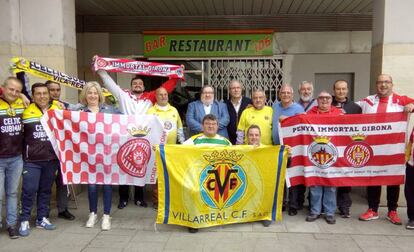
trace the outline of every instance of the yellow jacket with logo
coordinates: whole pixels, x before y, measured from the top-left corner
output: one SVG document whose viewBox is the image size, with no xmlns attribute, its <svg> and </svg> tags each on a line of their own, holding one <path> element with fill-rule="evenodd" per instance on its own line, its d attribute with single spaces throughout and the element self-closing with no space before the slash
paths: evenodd
<svg viewBox="0 0 414 252">
<path fill-rule="evenodd" d="M 268 145 L 272 145 L 272 118 L 273 112 L 272 108 L 268 106 L 264 106 L 261 110 L 258 110 L 253 107 L 248 108 L 243 111 L 237 128 L 238 131 L 243 131 L 244 133 L 244 143 L 247 144 L 247 131 L 249 127 L 253 124 L 258 125 L 261 131 L 261 144 Z M 237 140 L 239 142 L 243 142 L 243 141 L 239 141 L 239 137 Z"/>
<path fill-rule="evenodd" d="M 167 134 L 167 144 L 177 144 L 177 137 L 180 143 L 183 143 L 185 140 L 182 123 L 180 116 L 176 108 L 168 104 L 164 107 L 160 107 L 160 106 L 156 104 L 148 110 L 146 114 L 154 115 L 158 116 L 163 123 L 164 129 Z"/>
<path fill-rule="evenodd" d="M 45 131 L 44 130 L 40 120 L 43 115 L 43 111 L 34 103 L 32 103 L 24 110 L 23 114 L 24 136 L 24 150 L 23 157 L 26 162 L 47 161 L 57 159 L 56 155 Z M 50 105 L 48 110 L 55 109 L 59 109 L 55 104 Z"/>
<path fill-rule="evenodd" d="M 16 99 L 12 104 L 8 103 L 5 99 L 0 98 L 0 158 L 6 158 L 16 156 L 22 154 L 23 133 L 22 122 L 22 116 L 24 108 L 23 102 L 20 98 Z"/>
</svg>

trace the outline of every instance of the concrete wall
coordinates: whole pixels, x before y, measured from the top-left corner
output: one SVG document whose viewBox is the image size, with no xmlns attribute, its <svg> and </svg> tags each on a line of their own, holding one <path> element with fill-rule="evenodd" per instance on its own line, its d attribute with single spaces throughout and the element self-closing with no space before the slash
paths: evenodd
<svg viewBox="0 0 414 252">
<path fill-rule="evenodd" d="M 313 82 L 315 86 L 315 90 L 319 90 L 318 85 L 315 81 L 315 73 L 354 73 L 354 95 L 355 100 L 359 100 L 365 97 L 369 94 L 369 72 L 370 54 L 320 54 L 316 55 L 302 54 L 297 55 L 286 55 L 285 66 L 284 70 L 287 77 L 286 82 L 290 82 L 296 88 L 300 82 L 305 80 L 309 80 Z M 329 92 L 332 88 L 327 88 Z"/>
<path fill-rule="evenodd" d="M 397 93 L 414 97 L 414 89 L 412 88 L 414 76 L 414 71 L 412 71 L 414 64 L 414 24 L 412 21 L 412 11 L 414 7 L 414 1 L 398 0 L 379 0 L 374 2 L 373 30 L 371 68 L 371 92 L 376 90 L 375 82 L 376 76 L 381 73 L 389 74 L 393 77 L 394 89 Z"/>
<path fill-rule="evenodd" d="M 284 64 L 285 82 L 291 83 L 295 88 L 302 80 L 308 80 L 313 81 L 317 87 L 318 85 L 315 81 L 315 73 L 354 73 L 355 78 L 354 83 L 355 88 L 354 93 L 355 101 L 369 95 L 370 62 L 371 32 L 304 32 L 298 33 L 294 33 L 275 33 L 274 38 L 275 41 L 273 50 L 275 54 L 282 55 L 285 59 Z"/>
<path fill-rule="evenodd" d="M 62 0 L 14 1 L 0 0 L 0 35 L 0 72 L 1 81 L 9 75 L 9 62 L 11 57 L 19 56 L 38 62 L 42 64 L 71 75 L 77 75 L 76 41 L 75 22 L 75 0 Z M 77 100 L 77 92 L 72 89 L 62 89 L 62 97 L 71 102 Z M 40 81 L 44 82 L 44 79 L 30 77 L 31 82 Z"/>
<path fill-rule="evenodd" d="M 120 34 L 98 33 L 78 33 L 77 38 L 78 68 L 79 78 L 89 81 L 92 80 L 100 81 L 98 77 L 91 72 L 90 64 L 94 55 L 97 55 L 107 57 L 125 57 L 129 58 L 134 57 L 139 57 L 143 55 L 143 38 L 142 34 Z M 125 88 L 129 87 L 130 80 L 132 75 L 126 74 L 115 74 L 111 73 L 112 77 L 117 80 L 118 84 Z"/>
</svg>

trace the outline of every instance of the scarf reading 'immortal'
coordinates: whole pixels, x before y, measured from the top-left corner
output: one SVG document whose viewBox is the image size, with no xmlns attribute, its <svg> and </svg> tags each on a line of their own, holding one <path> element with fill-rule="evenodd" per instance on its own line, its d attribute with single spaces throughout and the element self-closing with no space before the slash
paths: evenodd
<svg viewBox="0 0 414 252">
<path fill-rule="evenodd" d="M 137 61 L 129 59 L 124 59 L 106 58 L 95 56 L 92 64 L 95 71 L 101 69 L 105 70 L 109 72 L 119 72 L 135 74 L 141 75 L 156 76 L 166 77 L 173 78 L 184 78 L 183 69 L 181 66 L 161 63 L 141 61 Z"/>
</svg>

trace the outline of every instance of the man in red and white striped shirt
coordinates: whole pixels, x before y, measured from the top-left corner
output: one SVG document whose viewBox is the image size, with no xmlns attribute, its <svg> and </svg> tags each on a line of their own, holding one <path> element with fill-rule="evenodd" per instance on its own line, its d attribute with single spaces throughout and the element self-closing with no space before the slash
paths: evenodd
<svg viewBox="0 0 414 252">
<path fill-rule="evenodd" d="M 369 96 L 357 103 L 361 106 L 363 114 L 395 112 L 412 112 L 414 108 L 414 100 L 406 96 L 401 96 L 393 92 L 393 84 L 392 77 L 386 74 L 382 74 L 378 76 L 376 83 L 377 94 Z M 364 213 L 359 216 L 359 220 L 366 221 L 373 220 L 379 218 L 378 211 L 381 193 L 381 186 L 369 186 L 367 189 L 367 196 L 369 209 Z M 389 185 L 387 188 L 387 200 L 388 212 L 387 219 L 392 223 L 398 225 L 402 224 L 397 212 L 398 202 L 400 189 L 400 185 Z"/>
</svg>

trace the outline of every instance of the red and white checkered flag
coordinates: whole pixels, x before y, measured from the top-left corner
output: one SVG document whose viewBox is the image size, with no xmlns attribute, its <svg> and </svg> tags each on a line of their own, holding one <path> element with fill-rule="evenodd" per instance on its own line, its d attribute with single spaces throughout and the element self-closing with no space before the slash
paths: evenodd
<svg viewBox="0 0 414 252">
<path fill-rule="evenodd" d="M 155 153 L 151 145 L 160 144 L 165 137 L 162 122 L 154 115 L 121 115 L 115 114 L 79 112 L 63 110 L 50 110 L 42 119 L 43 126 L 49 137 L 60 161 L 64 184 L 104 184 L 137 185 L 154 184 L 156 180 Z"/>
</svg>

